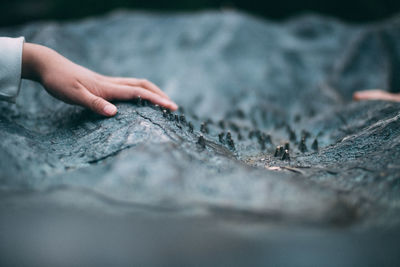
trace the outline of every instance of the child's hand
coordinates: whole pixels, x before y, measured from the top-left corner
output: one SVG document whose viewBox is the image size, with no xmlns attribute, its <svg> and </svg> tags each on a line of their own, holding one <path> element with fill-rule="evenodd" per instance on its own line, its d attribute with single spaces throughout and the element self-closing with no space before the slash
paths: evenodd
<svg viewBox="0 0 400 267">
<path fill-rule="evenodd" d="M 31 79 L 40 82 L 51 95 L 67 103 L 80 105 L 86 107 L 99 114 L 106 116 L 114 116 L 117 112 L 117 108 L 108 101 L 115 100 L 127 100 L 139 97 L 150 101 L 175 111 L 178 107 L 173 101 L 154 84 L 146 80 L 130 78 L 107 77 L 89 70 L 70 61 L 53 50 L 43 46 L 27 43 L 24 46 L 22 68 L 22 78 Z"/>
</svg>

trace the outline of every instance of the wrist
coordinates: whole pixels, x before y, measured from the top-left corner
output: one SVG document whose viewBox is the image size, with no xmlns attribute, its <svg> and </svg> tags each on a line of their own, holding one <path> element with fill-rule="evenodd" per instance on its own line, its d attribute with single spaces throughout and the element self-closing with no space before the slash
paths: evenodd
<svg viewBox="0 0 400 267">
<path fill-rule="evenodd" d="M 21 73 L 22 78 L 27 79 L 33 80 L 38 82 L 42 82 L 46 69 L 45 61 L 50 57 L 52 50 L 48 48 L 43 46 L 30 43 L 24 43 L 23 49 L 22 60 L 22 75 Z"/>
</svg>

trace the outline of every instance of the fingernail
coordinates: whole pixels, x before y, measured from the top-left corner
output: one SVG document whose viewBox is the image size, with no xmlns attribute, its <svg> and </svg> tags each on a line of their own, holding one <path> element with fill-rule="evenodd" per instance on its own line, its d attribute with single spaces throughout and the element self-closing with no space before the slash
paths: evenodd
<svg viewBox="0 0 400 267">
<path fill-rule="evenodd" d="M 103 110 L 105 114 L 110 116 L 114 115 L 117 111 L 117 108 L 113 105 L 108 104 L 108 105 L 105 106 Z"/>
</svg>

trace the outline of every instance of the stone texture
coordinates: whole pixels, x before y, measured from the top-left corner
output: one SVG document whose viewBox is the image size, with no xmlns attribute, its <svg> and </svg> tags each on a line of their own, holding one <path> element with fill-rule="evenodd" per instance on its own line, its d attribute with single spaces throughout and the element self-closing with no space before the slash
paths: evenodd
<svg viewBox="0 0 400 267">
<path fill-rule="evenodd" d="M 105 119 L 79 107 L 73 107 L 53 99 L 37 84 L 25 80 L 16 105 L 0 102 L 0 178 L 1 216 L 0 229 L 8 233 L 0 245 L 1 251 L 10 253 L 5 241 L 12 240 L 27 250 L 33 249 L 33 241 L 50 244 L 67 233 L 89 232 L 83 238 L 99 261 L 73 251 L 79 263 L 100 266 L 109 260 L 121 259 L 121 266 L 130 263 L 156 265 L 166 263 L 162 250 L 169 246 L 167 241 L 156 242 L 158 261 L 152 260 L 150 247 L 143 246 L 143 255 L 138 258 L 129 254 L 123 245 L 141 247 L 142 241 L 128 241 L 122 236 L 138 234 L 138 229 L 158 233 L 145 238 L 164 238 L 173 241 L 173 235 L 186 234 L 172 253 L 171 265 L 190 264 L 271 264 L 321 265 L 349 241 L 348 234 L 358 240 L 365 237 L 354 236 L 353 230 L 362 231 L 371 243 L 378 242 L 371 229 L 392 227 L 396 233 L 399 219 L 400 153 L 400 104 L 383 102 L 352 103 L 351 96 L 355 90 L 378 87 L 392 91 L 399 90 L 400 38 L 400 21 L 396 19 L 369 25 L 349 25 L 333 19 L 310 15 L 299 17 L 280 23 L 273 23 L 235 12 L 209 12 L 189 14 L 153 14 L 121 11 L 102 17 L 67 23 L 44 22 L 0 30 L 0 35 L 16 36 L 24 35 L 28 41 L 47 45 L 80 64 L 107 75 L 143 77 L 158 83 L 183 109 L 176 114 L 185 114 L 185 121 L 164 115 L 161 110 L 151 105 L 139 105 L 137 101 L 117 103 L 119 113 L 115 118 Z M 357 251 L 347 250 L 344 257 L 332 262 L 333 266 L 353 266 L 373 262 L 400 263 L 397 254 L 389 249 L 399 235 L 389 235 L 391 240 L 375 245 L 365 244 Z M 102 242 L 111 238 L 116 244 L 115 252 L 102 254 L 106 248 L 93 241 L 96 231 L 88 231 L 97 219 L 106 220 L 94 229 L 120 229 L 111 237 L 101 235 Z M 32 241 L 24 243 L 18 233 L 29 221 L 55 229 L 49 239 L 26 230 Z M 289 144 L 290 161 L 274 156 L 276 146 Z M 30 255 L 31 263 L 43 266 L 54 262 L 50 255 L 39 257 Z M 236 253 L 230 242 L 246 252 L 236 260 L 228 256 Z M 375 248 L 386 249 L 387 258 L 367 253 Z M 289 248 L 294 257 L 280 263 L 279 255 L 284 255 L 285 248 Z M 60 223 L 59 216 L 77 223 L 75 228 Z M 216 254 L 221 249 L 221 258 L 203 259 L 210 253 L 207 247 Z M 277 243 L 273 258 L 262 256 Z M 294 243 L 311 239 L 303 251 Z M 310 254 L 316 247 L 324 255 L 319 258 Z M 205 238 L 199 247 L 193 245 L 200 235 Z M 134 229 L 120 219 L 134 220 Z M 298 253 L 305 253 L 304 264 L 298 260 Z M 328 244 L 321 240 L 321 235 L 334 241 Z M 311 149 L 315 138 L 318 142 L 318 150 Z M 302 138 L 307 149 L 298 149 Z M 52 252 L 57 255 L 63 252 L 61 248 Z M 11 257 L 4 260 L 9 263 L 16 259 Z M 19 225 L 10 232 L 10 225 Z M 189 121 L 195 128 L 190 132 Z M 187 253 L 179 260 L 179 253 Z"/>
</svg>

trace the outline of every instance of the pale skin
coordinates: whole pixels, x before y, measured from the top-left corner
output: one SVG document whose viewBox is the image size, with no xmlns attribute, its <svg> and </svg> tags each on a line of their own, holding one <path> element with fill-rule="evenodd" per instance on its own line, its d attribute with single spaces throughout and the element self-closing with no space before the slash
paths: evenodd
<svg viewBox="0 0 400 267">
<path fill-rule="evenodd" d="M 175 111 L 178 107 L 161 89 L 151 82 L 145 79 L 114 77 L 107 76 L 99 74 L 74 63 L 53 50 L 44 46 L 30 43 L 25 43 L 23 48 L 22 65 L 22 78 L 36 81 L 42 84 L 49 94 L 67 103 L 86 107 L 94 112 L 107 117 L 113 116 L 117 114 L 117 107 L 109 101 L 117 100 L 130 100 L 140 97 L 153 103 Z"/>
<path fill-rule="evenodd" d="M 367 90 L 355 92 L 353 96 L 354 100 L 383 100 L 395 102 L 400 102 L 400 93 L 392 93 L 385 91 L 377 89 L 373 90 Z"/>
</svg>

